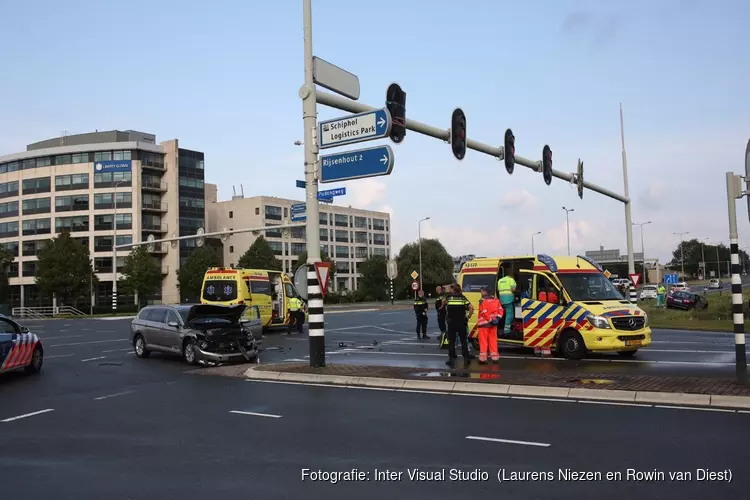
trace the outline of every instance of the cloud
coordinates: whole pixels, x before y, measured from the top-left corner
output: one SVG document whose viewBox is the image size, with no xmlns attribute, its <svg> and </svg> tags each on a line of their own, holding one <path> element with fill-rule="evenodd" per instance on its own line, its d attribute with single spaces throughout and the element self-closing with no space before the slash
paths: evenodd
<svg viewBox="0 0 750 500">
<path fill-rule="evenodd" d="M 500 200 L 500 207 L 504 209 L 529 211 L 529 209 L 534 208 L 537 204 L 537 198 L 526 189 L 522 189 L 516 191 L 510 192 L 502 196 Z"/>
<path fill-rule="evenodd" d="M 605 233 L 593 223 L 583 220 L 570 220 L 570 240 L 571 254 L 582 253 L 586 250 L 594 249 L 599 247 L 592 247 L 591 243 L 600 235 Z M 536 249 L 541 252 L 543 248 L 545 253 L 556 255 L 563 255 L 567 254 L 568 243 L 568 231 L 566 223 L 562 222 L 561 224 L 550 229 L 537 237 Z"/>
<path fill-rule="evenodd" d="M 495 226 L 487 230 L 466 226 L 453 226 L 434 224 L 429 220 L 422 225 L 422 238 L 438 239 L 446 248 L 451 255 L 455 256 L 467 254 L 475 254 L 484 256 L 510 255 L 518 244 L 517 235 L 512 232 L 508 226 Z"/>
<path fill-rule="evenodd" d="M 386 201 L 388 194 L 386 183 L 376 178 L 366 178 L 344 183 L 347 189 L 346 202 L 354 207 L 365 209 L 371 209 L 378 204 L 382 204 Z"/>
<path fill-rule="evenodd" d="M 639 200 L 643 207 L 644 208 L 652 210 L 656 210 L 661 209 L 664 205 L 664 200 L 669 196 L 669 192 L 665 183 L 661 181 L 654 181 L 639 195 Z"/>
</svg>

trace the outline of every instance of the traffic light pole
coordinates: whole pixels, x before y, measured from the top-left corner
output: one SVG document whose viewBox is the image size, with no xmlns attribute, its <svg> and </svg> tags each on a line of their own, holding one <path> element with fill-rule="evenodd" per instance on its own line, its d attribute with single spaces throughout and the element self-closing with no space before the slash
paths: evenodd
<svg viewBox="0 0 750 500">
<path fill-rule="evenodd" d="M 632 224 L 631 203 L 629 197 L 629 186 L 627 166 L 627 160 L 624 137 L 624 127 L 622 106 L 620 103 L 620 118 L 621 132 L 622 154 L 624 189 L 624 194 L 627 199 L 624 203 L 626 231 L 626 238 L 628 262 L 628 272 L 629 276 L 635 274 L 635 269 L 633 249 Z M 631 303 L 637 303 L 637 295 L 636 290 L 631 280 L 629 280 L 630 299 Z M 645 258 L 645 255 L 641 258 Z"/>
<path fill-rule="evenodd" d="M 316 86 L 314 80 L 314 68 L 312 40 L 312 13 L 311 0 L 303 0 L 304 75 L 304 84 L 299 92 L 303 106 L 304 142 L 304 167 L 306 191 L 306 239 L 308 255 L 307 265 L 308 295 L 308 308 L 310 367 L 325 367 L 324 313 L 324 305 L 321 287 L 314 267 L 320 260 L 320 230 L 317 171 L 318 167 L 317 118 Z"/>
<path fill-rule="evenodd" d="M 740 272 L 737 221 L 735 200 L 743 197 L 742 184 L 742 178 L 730 172 L 726 172 L 728 208 L 729 234 L 730 240 L 732 311 L 735 338 L 736 376 L 738 384 L 747 384 L 746 340 L 744 330 L 744 312 L 742 288 L 742 284 Z"/>
</svg>

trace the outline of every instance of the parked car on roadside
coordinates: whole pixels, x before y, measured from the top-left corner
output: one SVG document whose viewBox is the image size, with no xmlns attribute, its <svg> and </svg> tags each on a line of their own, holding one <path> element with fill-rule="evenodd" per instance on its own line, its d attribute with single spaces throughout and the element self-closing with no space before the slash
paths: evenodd
<svg viewBox="0 0 750 500">
<path fill-rule="evenodd" d="M 709 282 L 708 288 L 711 289 L 719 289 L 722 287 L 723 283 L 718 279 L 711 279 Z"/>
<path fill-rule="evenodd" d="M 205 304 L 194 305 L 154 305 L 143 308 L 131 323 L 132 341 L 136 356 L 140 358 L 147 358 L 153 352 L 180 355 L 187 364 L 197 364 L 201 362 L 221 363 L 236 361 L 251 361 L 256 360 L 262 337 L 262 321 L 258 306 L 251 306 L 248 314 L 243 315 L 248 305 L 225 306 Z"/>
<path fill-rule="evenodd" d="M 42 370 L 44 350 L 41 339 L 27 328 L 21 325 L 10 318 L 0 314 L 0 373 L 8 372 L 23 369 L 26 373 L 34 374 Z"/>
<path fill-rule="evenodd" d="M 686 282 L 679 282 L 671 286 L 669 293 L 670 295 L 676 292 L 681 291 L 690 291 L 690 290 Z"/>
<path fill-rule="evenodd" d="M 639 300 L 656 299 L 657 297 L 657 287 L 654 285 L 645 285 L 642 289 L 639 296 Z"/>
<path fill-rule="evenodd" d="M 677 291 L 667 296 L 667 307 L 672 308 L 685 310 L 696 309 L 702 310 L 708 308 L 708 302 L 705 297 L 689 291 Z"/>
</svg>

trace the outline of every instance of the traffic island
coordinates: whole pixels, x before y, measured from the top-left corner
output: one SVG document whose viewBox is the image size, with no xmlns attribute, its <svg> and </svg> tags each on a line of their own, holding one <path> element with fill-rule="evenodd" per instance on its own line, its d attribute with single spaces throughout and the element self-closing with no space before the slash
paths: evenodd
<svg viewBox="0 0 750 500">
<path fill-rule="evenodd" d="M 395 390 L 422 390 L 440 393 L 465 393 L 495 395 L 548 397 L 564 399 L 603 400 L 622 402 L 663 404 L 734 408 L 750 408 L 750 387 L 737 385 L 734 380 L 726 378 L 657 376 L 583 372 L 549 373 L 531 373 L 527 371 L 500 369 L 499 365 L 484 366 L 479 369 L 452 369 L 440 370 L 391 366 L 333 364 L 320 368 L 314 368 L 304 363 L 280 363 L 253 366 L 241 375 L 249 379 L 273 381 L 371 387 Z M 215 373 L 224 375 L 239 376 L 238 366 L 232 373 Z"/>
</svg>

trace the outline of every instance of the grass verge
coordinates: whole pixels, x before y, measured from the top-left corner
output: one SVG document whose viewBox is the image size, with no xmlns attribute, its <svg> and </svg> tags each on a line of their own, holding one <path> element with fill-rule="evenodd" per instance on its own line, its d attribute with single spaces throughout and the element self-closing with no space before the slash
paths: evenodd
<svg viewBox="0 0 750 500">
<path fill-rule="evenodd" d="M 721 294 L 711 294 L 707 296 L 708 305 L 707 309 L 685 311 L 674 309 L 656 308 L 655 301 L 651 301 L 638 304 L 649 316 L 649 320 L 652 328 L 716 331 L 733 331 L 731 293 Z M 745 318 L 750 318 L 750 291 L 743 292 L 743 307 Z M 746 330 L 750 325 L 750 321 L 746 321 L 745 326 Z"/>
</svg>

